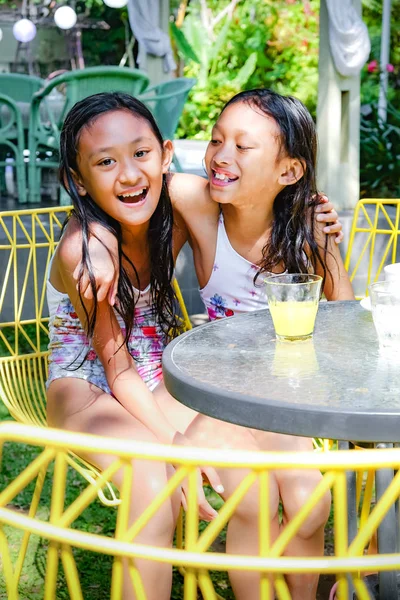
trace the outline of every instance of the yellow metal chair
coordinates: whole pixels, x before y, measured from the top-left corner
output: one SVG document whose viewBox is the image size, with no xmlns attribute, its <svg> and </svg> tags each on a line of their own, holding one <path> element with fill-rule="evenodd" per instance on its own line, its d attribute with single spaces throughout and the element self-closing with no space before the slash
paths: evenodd
<svg viewBox="0 0 400 600">
<path fill-rule="evenodd" d="M 53 600 L 56 596 L 57 572 L 61 560 L 71 600 L 81 600 L 83 596 L 79 572 L 74 557 L 74 549 L 83 549 L 114 556 L 110 596 L 111 600 L 121 599 L 122 557 L 128 558 L 130 566 L 129 572 L 138 600 L 146 600 L 146 593 L 134 562 L 137 557 L 185 568 L 184 600 L 197 600 L 197 583 L 205 600 L 215 600 L 216 596 L 209 571 L 255 571 L 260 573 L 260 599 L 272 600 L 271 578 L 277 600 L 292 600 L 284 576 L 288 573 L 334 573 L 339 581 L 339 599 L 348 598 L 348 574 L 352 581 L 359 600 L 370 600 L 362 575 L 367 572 L 400 569 L 400 554 L 380 555 L 364 555 L 364 550 L 369 540 L 400 493 L 400 449 L 371 450 L 325 453 L 260 453 L 237 451 L 219 451 L 138 443 L 34 427 L 4 421 L 0 426 L 0 456 L 5 442 L 34 445 L 44 449 L 0 493 L 0 549 L 8 600 L 18 600 L 18 585 L 20 574 L 13 564 L 7 532 L 9 526 L 48 540 L 44 588 L 44 600 Z M 269 475 L 276 469 L 321 469 L 325 473 L 314 493 L 276 540 L 270 540 L 269 523 Z M 248 490 L 256 481 L 259 485 L 260 503 L 259 526 L 259 552 L 257 556 L 233 555 L 206 551 L 226 524 Z M 161 505 L 181 483 L 186 476 L 189 480 L 189 493 L 186 525 L 185 548 L 166 549 L 137 544 L 135 538 Z M 378 470 L 382 468 L 392 468 L 398 471 L 387 490 L 367 518 L 353 541 L 348 541 L 346 471 Z M 334 510 L 334 556 L 300 558 L 284 556 L 285 549 L 319 500 L 329 489 L 333 492 Z M 214 520 L 199 535 L 198 520 L 196 466 L 205 464 L 220 467 L 245 469 L 248 473 Z M 133 524 L 127 524 L 133 458 L 152 461 L 165 461 L 177 467 L 175 474 L 153 502 Z M 94 524 L 93 532 L 79 530 L 76 519 L 95 500 L 98 489 L 121 467 L 124 471 L 124 486 L 120 493 L 115 536 L 109 537 L 99 531 L 99 523 Z M 87 486 L 69 505 L 65 505 L 66 472 L 69 461 L 69 451 L 108 454 L 114 458 L 107 470 L 102 473 L 103 480 Z M 13 499 L 53 461 L 54 473 L 49 519 L 15 511 L 12 505 Z"/>
<path fill-rule="evenodd" d="M 358 202 L 355 210 L 345 262 L 345 267 L 349 273 L 357 299 L 364 297 L 367 293 L 369 284 L 378 280 L 384 267 L 388 264 L 400 262 L 400 252 L 398 243 L 400 234 L 400 199 L 363 199 Z"/>
<path fill-rule="evenodd" d="M 362 199 L 357 203 L 354 213 L 350 235 L 349 244 L 345 260 L 345 267 L 349 273 L 357 299 L 361 299 L 368 294 L 368 286 L 379 279 L 385 266 L 400 261 L 399 239 L 400 233 L 400 199 Z M 362 472 L 357 477 L 357 505 L 360 505 L 360 526 L 362 527 L 370 511 L 374 488 L 374 470 L 369 470 L 366 476 L 363 498 L 361 504 L 362 490 L 364 477 Z"/>
<path fill-rule="evenodd" d="M 0 279 L 3 283 L 0 293 L 0 397 L 12 416 L 19 422 L 46 427 L 46 399 L 45 384 L 47 373 L 48 316 L 46 298 L 46 282 L 50 260 L 57 245 L 62 225 L 71 207 L 61 207 L 0 212 Z M 94 486 L 100 475 L 94 467 L 70 452 L 67 456 L 68 464 L 77 471 Z M 96 488 L 100 499 L 105 505 L 116 506 L 119 500 L 110 484 Z M 182 330 L 192 328 L 177 281 L 174 281 L 175 290 L 181 308 Z M 30 511 L 31 517 L 36 513 L 44 480 L 46 469 L 43 469 L 39 478 Z M 30 535 L 25 538 L 18 566 L 20 572 Z"/>
</svg>

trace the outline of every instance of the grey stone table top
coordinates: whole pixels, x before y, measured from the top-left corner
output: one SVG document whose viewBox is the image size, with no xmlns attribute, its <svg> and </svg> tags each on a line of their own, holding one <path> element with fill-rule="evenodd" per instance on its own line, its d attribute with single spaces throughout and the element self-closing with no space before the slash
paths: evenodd
<svg viewBox="0 0 400 600">
<path fill-rule="evenodd" d="M 357 301 L 320 303 L 313 340 L 298 342 L 276 342 L 270 311 L 265 310 L 228 318 L 201 326 L 182 335 L 169 344 L 164 353 L 163 365 L 166 387 L 175 398 L 195 410 L 223 420 L 250 427 L 289 434 L 347 440 L 391 442 L 400 441 L 400 357 L 382 353 L 379 348 L 371 313 L 362 309 Z"/>
</svg>

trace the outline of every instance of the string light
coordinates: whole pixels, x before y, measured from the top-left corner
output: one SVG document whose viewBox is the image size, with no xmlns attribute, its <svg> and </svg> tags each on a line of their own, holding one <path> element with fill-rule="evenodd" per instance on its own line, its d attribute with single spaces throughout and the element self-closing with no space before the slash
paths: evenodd
<svg viewBox="0 0 400 600">
<path fill-rule="evenodd" d="M 36 27 L 34 23 L 28 19 L 24 18 L 16 22 L 13 27 L 13 34 L 16 40 L 23 43 L 27 43 L 31 41 L 35 38 L 36 34 Z"/>
<path fill-rule="evenodd" d="M 77 15 L 73 8 L 66 6 L 61 6 L 55 11 L 54 16 L 54 20 L 57 26 L 61 29 L 66 30 L 70 29 L 74 27 L 77 21 Z"/>
<path fill-rule="evenodd" d="M 111 8 L 122 8 L 126 6 L 128 2 L 128 0 L 103 0 L 104 4 Z"/>
</svg>

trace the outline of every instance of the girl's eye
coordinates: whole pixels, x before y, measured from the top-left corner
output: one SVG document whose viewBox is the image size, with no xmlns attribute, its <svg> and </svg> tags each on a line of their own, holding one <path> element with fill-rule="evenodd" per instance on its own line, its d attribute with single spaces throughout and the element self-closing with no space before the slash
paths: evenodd
<svg viewBox="0 0 400 600">
<path fill-rule="evenodd" d="M 242 145 L 237 145 L 237 148 L 240 150 L 247 150 L 251 149 L 250 147 L 240 146 Z"/>
<path fill-rule="evenodd" d="M 216 145 L 221 143 L 220 141 L 215 139 L 211 139 L 210 142 L 212 145 Z"/>
<path fill-rule="evenodd" d="M 136 151 L 134 156 L 137 158 L 141 158 L 147 155 L 149 151 L 147 150 L 140 150 Z"/>
<path fill-rule="evenodd" d="M 106 158 L 108 159 L 105 159 L 98 164 L 101 166 L 109 166 L 114 162 L 113 159 L 112 159 Z"/>
</svg>

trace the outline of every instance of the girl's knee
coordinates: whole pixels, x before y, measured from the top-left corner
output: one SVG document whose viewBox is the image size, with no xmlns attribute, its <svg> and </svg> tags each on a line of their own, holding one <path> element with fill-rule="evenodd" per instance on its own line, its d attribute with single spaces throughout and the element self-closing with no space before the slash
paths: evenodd
<svg viewBox="0 0 400 600">
<path fill-rule="evenodd" d="M 133 483 L 131 495 L 130 510 L 130 519 L 131 523 L 137 520 L 157 499 L 164 490 L 168 482 L 168 465 L 161 463 L 150 463 L 147 461 L 135 461 L 133 472 Z M 180 504 L 180 490 L 175 490 L 161 505 L 150 519 L 142 531 L 144 536 L 153 540 L 166 543 L 172 540 L 179 512 Z"/>
<path fill-rule="evenodd" d="M 322 528 L 324 528 L 329 518 L 331 505 L 331 495 L 328 490 L 312 509 L 301 525 L 297 533 L 301 537 L 307 539 L 311 537 Z M 293 519 L 303 507 L 310 499 L 314 490 L 305 486 L 294 490 L 291 501 L 284 503 L 283 508 L 285 521 L 289 521 Z"/>
<path fill-rule="evenodd" d="M 260 487 L 257 480 L 250 488 L 235 510 L 233 516 L 239 519 L 250 526 L 255 524 L 258 526 L 260 515 Z M 277 483 L 273 476 L 270 476 L 268 489 L 269 513 L 271 520 L 277 517 L 279 508 L 279 491 Z M 227 495 L 232 496 L 232 484 L 227 486 L 224 480 L 225 489 L 227 489 L 231 492 Z M 243 479 L 243 478 L 241 476 L 236 483 L 235 490 Z"/>
</svg>

